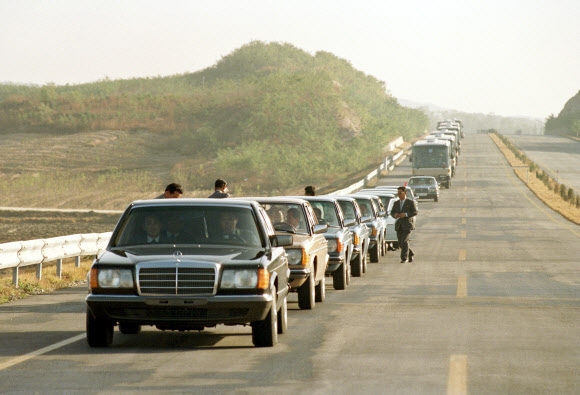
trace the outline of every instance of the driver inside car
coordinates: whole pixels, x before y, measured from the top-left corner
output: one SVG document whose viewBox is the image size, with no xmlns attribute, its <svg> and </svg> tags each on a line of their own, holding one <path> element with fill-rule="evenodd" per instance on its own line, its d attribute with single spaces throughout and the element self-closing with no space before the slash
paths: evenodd
<svg viewBox="0 0 580 395">
<path fill-rule="evenodd" d="M 294 229 L 299 229 L 304 230 L 304 228 L 301 223 L 300 218 L 300 213 L 298 209 L 296 208 L 289 208 L 286 214 L 286 222 L 291 225 Z"/>
</svg>

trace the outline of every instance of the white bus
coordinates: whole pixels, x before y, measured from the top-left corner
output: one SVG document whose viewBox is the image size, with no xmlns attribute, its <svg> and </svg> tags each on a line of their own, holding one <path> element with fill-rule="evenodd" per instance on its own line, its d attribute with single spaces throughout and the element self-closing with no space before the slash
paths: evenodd
<svg viewBox="0 0 580 395">
<path fill-rule="evenodd" d="M 413 146 L 411 155 L 409 159 L 412 164 L 412 176 L 431 176 L 436 178 L 439 184 L 449 189 L 451 185 L 452 171 L 452 167 L 453 161 L 451 155 L 451 148 L 449 140 L 431 139 L 417 141 Z"/>
</svg>

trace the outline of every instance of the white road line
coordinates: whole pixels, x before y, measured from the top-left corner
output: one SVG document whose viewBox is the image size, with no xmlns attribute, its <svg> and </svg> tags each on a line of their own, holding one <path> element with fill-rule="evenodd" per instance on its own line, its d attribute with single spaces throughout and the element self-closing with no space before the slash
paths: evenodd
<svg viewBox="0 0 580 395">
<path fill-rule="evenodd" d="M 466 276 L 459 276 L 457 282 L 457 286 L 456 297 L 460 298 L 464 298 L 467 297 L 467 281 Z"/>
<path fill-rule="evenodd" d="M 451 355 L 449 363 L 449 373 L 448 382 L 447 395 L 467 395 L 467 355 Z"/>
<path fill-rule="evenodd" d="M 86 334 L 84 333 L 68 339 L 43 348 L 24 355 L 10 360 L 6 362 L 0 364 L 0 370 L 3 370 L 38 356 L 49 352 L 86 338 Z"/>
</svg>

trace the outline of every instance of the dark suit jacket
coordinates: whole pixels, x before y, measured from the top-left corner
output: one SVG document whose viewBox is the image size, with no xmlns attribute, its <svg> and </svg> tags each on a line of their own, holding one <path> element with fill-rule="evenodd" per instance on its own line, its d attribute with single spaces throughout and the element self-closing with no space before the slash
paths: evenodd
<svg viewBox="0 0 580 395">
<path fill-rule="evenodd" d="M 219 190 L 215 190 L 208 198 L 226 198 L 230 197 L 230 195 L 229 193 L 225 193 Z"/>
<path fill-rule="evenodd" d="M 411 199 L 406 198 L 402 210 L 400 207 L 400 200 L 395 201 L 392 207 L 391 211 L 391 215 L 393 218 L 395 213 L 406 213 L 407 217 L 397 219 L 395 226 L 395 230 L 415 230 L 415 217 L 418 212 L 418 207 L 417 202 Z"/>
</svg>

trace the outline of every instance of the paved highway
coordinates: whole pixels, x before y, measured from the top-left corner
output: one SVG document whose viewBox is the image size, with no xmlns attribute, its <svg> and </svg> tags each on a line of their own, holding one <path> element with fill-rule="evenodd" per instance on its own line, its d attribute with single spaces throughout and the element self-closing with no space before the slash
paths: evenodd
<svg viewBox="0 0 580 395">
<path fill-rule="evenodd" d="M 580 141 L 576 141 L 569 138 L 557 136 L 531 135 L 507 135 L 522 152 L 531 160 L 537 164 L 552 177 L 561 183 L 573 188 L 580 195 Z"/>
<path fill-rule="evenodd" d="M 326 301 L 311 311 L 299 310 L 294 293 L 290 296 L 288 333 L 280 336 L 280 343 L 271 349 L 253 348 L 249 328 L 223 326 L 198 333 L 163 332 L 148 328 L 137 336 L 116 334 L 112 348 L 89 349 L 84 338 L 85 289 L 80 287 L 0 305 L 0 378 L 2 393 L 176 394 L 180 393 L 291 394 L 369 394 L 386 393 L 409 394 L 483 394 L 578 393 L 580 349 L 580 267 L 580 228 L 544 206 L 516 177 L 488 135 L 469 135 L 464 139 L 461 159 L 451 189 L 443 189 L 439 203 L 421 201 L 412 246 L 417 255 L 414 263 L 400 264 L 397 252 L 391 252 L 369 268 L 362 278 L 353 278 L 346 291 L 336 291 L 327 283 Z M 411 173 L 406 161 L 380 184 L 400 184 Z"/>
</svg>

